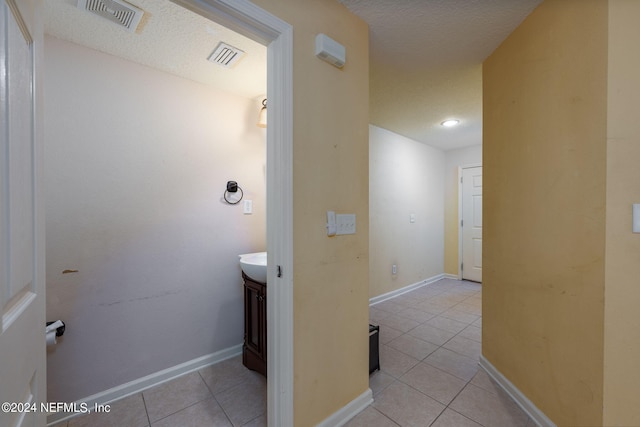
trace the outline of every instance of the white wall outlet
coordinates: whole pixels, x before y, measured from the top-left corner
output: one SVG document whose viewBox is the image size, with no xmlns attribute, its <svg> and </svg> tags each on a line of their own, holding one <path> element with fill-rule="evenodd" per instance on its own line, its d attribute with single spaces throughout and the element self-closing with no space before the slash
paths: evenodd
<svg viewBox="0 0 640 427">
<path fill-rule="evenodd" d="M 640 204 L 633 204 L 633 227 L 633 233 L 640 233 Z"/>
<path fill-rule="evenodd" d="M 410 223 L 415 223 L 416 221 L 416 214 L 410 214 Z"/>
<path fill-rule="evenodd" d="M 336 214 L 337 231 L 336 235 L 356 234 L 356 214 Z"/>
<path fill-rule="evenodd" d="M 335 212 L 333 211 L 327 211 L 327 222 L 326 226 L 327 230 L 327 235 L 330 236 L 335 236 L 337 231 L 336 216 Z"/>
<path fill-rule="evenodd" d="M 392 266 L 392 275 L 396 275 L 397 273 L 397 266 L 398 265 L 394 264 Z"/>
<path fill-rule="evenodd" d="M 252 200 L 244 200 L 243 211 L 244 214 L 252 214 L 253 210 L 253 207 Z"/>
</svg>

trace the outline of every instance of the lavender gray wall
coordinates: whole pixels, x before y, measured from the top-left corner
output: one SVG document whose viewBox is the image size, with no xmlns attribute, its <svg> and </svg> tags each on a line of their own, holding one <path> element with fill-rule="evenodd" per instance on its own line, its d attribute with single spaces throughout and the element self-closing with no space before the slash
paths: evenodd
<svg viewBox="0 0 640 427">
<path fill-rule="evenodd" d="M 46 40 L 45 85 L 47 284 L 47 318 L 67 321 L 67 331 L 56 347 L 48 351 L 48 401 L 73 401 L 205 355 L 242 343 L 242 289 L 237 254 L 265 250 L 265 131 L 255 126 L 258 110 L 256 101 L 217 91 L 187 80 L 50 37 Z M 232 207 L 220 201 L 227 180 L 237 180 L 246 198 L 253 200 L 254 215 L 243 215 L 241 204 Z M 61 274 L 64 269 L 78 269 L 79 273 Z"/>
</svg>

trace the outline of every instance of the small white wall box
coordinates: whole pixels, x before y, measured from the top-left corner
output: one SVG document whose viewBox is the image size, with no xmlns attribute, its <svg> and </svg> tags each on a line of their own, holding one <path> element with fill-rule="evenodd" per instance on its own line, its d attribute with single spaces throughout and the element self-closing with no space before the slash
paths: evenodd
<svg viewBox="0 0 640 427">
<path fill-rule="evenodd" d="M 346 50 L 344 46 L 332 39 L 326 35 L 321 33 L 316 36 L 316 42 L 315 55 L 319 58 L 339 68 L 343 67 L 346 61 Z"/>
</svg>

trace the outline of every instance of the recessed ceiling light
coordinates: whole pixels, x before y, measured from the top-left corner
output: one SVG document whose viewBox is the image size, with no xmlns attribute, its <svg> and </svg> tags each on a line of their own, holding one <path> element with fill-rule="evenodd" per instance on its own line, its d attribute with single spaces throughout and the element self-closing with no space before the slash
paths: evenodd
<svg viewBox="0 0 640 427">
<path fill-rule="evenodd" d="M 457 125 L 461 122 L 459 120 L 455 119 L 450 119 L 442 122 L 441 125 L 447 127 L 452 127 Z"/>
</svg>

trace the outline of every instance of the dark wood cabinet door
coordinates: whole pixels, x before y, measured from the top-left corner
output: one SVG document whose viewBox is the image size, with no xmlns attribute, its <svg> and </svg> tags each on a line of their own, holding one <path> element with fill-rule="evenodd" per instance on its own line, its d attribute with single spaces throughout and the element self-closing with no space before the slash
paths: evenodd
<svg viewBox="0 0 640 427">
<path fill-rule="evenodd" d="M 243 362 L 246 367 L 261 373 L 266 376 L 267 343 L 266 324 L 266 284 L 255 282 L 243 273 L 244 285 L 245 327 L 244 333 Z"/>
</svg>

